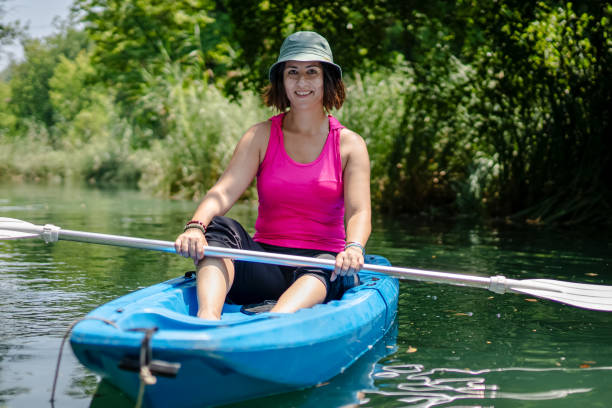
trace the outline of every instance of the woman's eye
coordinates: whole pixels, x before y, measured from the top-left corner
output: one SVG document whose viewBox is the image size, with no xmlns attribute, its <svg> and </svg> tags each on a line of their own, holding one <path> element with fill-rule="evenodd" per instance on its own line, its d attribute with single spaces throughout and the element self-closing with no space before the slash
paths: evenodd
<svg viewBox="0 0 612 408">
<path fill-rule="evenodd" d="M 304 73 L 305 75 L 310 76 L 315 76 L 319 75 L 320 71 L 315 68 L 311 68 L 313 69 L 307 69 Z M 286 75 L 294 77 L 300 75 L 299 71 L 296 69 L 290 69 L 286 71 Z"/>
</svg>

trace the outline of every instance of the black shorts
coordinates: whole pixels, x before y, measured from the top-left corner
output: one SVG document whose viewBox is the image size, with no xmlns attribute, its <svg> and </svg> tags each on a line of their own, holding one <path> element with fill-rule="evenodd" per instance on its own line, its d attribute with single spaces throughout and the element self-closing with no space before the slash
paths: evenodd
<svg viewBox="0 0 612 408">
<path fill-rule="evenodd" d="M 251 304 L 263 302 L 267 300 L 277 300 L 288 287 L 300 277 L 304 275 L 314 276 L 324 284 L 327 290 L 325 302 L 338 299 L 349 289 L 355 285 L 356 276 L 339 276 L 334 282 L 330 281 L 332 271 L 313 267 L 301 267 L 279 266 L 256 262 L 234 261 L 235 273 L 234 282 L 227 296 L 227 301 L 237 304 Z M 217 216 L 209 224 L 205 235 L 209 245 L 213 246 L 258 251 L 262 251 L 293 255 L 334 259 L 337 253 L 329 251 L 282 247 L 255 242 L 242 226 L 232 218 Z"/>
</svg>

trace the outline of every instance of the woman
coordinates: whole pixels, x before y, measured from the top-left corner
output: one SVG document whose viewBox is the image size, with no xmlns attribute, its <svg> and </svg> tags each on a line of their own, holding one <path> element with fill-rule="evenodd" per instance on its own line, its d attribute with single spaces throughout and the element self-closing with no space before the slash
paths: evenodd
<svg viewBox="0 0 612 408">
<path fill-rule="evenodd" d="M 224 173 L 205 196 L 175 244 L 177 253 L 193 259 L 197 266 L 198 316 L 205 319 L 220 319 L 225 299 L 240 304 L 256 303 L 270 299 L 278 299 L 271 312 L 289 313 L 340 297 L 346 289 L 358 284 L 357 273 L 364 264 L 364 248 L 371 230 L 370 185 L 370 169 L 367 149 L 364 141 L 358 134 L 345 128 L 327 112 L 341 107 L 345 97 L 340 67 L 334 63 L 330 48 L 325 38 L 314 32 L 297 32 L 286 38 L 281 47 L 279 58 L 269 71 L 270 84 L 264 96 L 267 105 L 276 107 L 282 113 L 252 127 L 242 136 Z M 204 257 L 203 248 L 210 245 L 306 256 L 335 258 L 335 271 L 313 268 L 295 268 Z M 253 238 L 236 221 L 223 217 L 256 176 L 259 198 L 259 209 Z"/>
</svg>

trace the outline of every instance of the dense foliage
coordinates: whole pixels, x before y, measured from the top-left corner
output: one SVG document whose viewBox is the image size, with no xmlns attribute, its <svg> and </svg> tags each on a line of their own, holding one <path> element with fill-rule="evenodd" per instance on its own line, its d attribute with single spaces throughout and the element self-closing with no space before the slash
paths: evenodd
<svg viewBox="0 0 612 408">
<path fill-rule="evenodd" d="M 184 0 L 168 3 L 149 0 L 75 0 L 73 16 L 84 24 L 84 31 L 74 31 L 68 22 L 58 35 L 42 40 L 25 40 L 26 60 L 11 66 L 0 83 L 0 178 L 82 179 L 92 183 L 131 183 L 163 195 L 197 198 L 218 178 L 238 137 L 249 125 L 274 113 L 260 105 L 257 95 L 266 82 L 267 70 L 285 36 L 300 29 L 317 30 L 329 39 L 337 61 L 343 66 L 350 99 L 337 114 L 345 124 L 363 135 L 370 148 L 374 202 L 380 210 L 407 213 L 484 215 L 504 217 L 510 221 L 611 224 L 612 190 L 606 176 L 612 173 L 611 118 L 612 82 L 612 4 L 593 0 L 533 2 L 513 0 L 482 1 L 330 0 Z M 61 157 L 73 158 L 65 164 Z"/>
</svg>

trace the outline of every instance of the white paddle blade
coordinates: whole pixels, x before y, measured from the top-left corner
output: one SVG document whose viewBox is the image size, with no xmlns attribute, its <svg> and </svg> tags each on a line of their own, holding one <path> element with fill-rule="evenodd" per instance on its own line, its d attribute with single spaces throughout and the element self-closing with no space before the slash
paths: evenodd
<svg viewBox="0 0 612 408">
<path fill-rule="evenodd" d="M 30 238 L 39 238 L 39 234 L 25 233 L 16 231 L 4 230 L 0 230 L 0 240 L 12 240 Z"/>
<path fill-rule="evenodd" d="M 40 234 L 34 232 L 30 232 L 20 231 L 19 227 L 28 226 L 33 226 L 33 224 L 17 219 L 4 217 L 0 217 L 0 240 L 12 240 L 28 238 L 39 238 Z"/>
<path fill-rule="evenodd" d="M 533 289 L 524 287 L 518 288 L 512 288 L 513 292 L 521 293 L 547 299 L 585 309 L 601 311 L 612 311 L 612 287 L 608 286 L 560 281 L 545 279 L 530 279 L 521 281 L 522 284 L 535 283 L 538 287 Z M 541 288 L 544 284 L 547 288 Z"/>
</svg>

